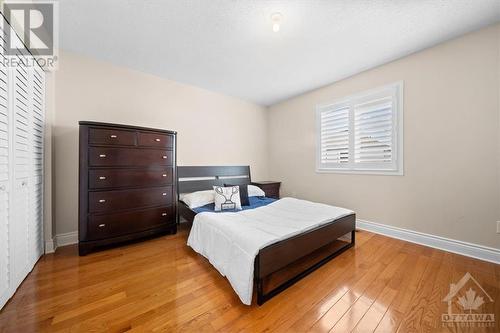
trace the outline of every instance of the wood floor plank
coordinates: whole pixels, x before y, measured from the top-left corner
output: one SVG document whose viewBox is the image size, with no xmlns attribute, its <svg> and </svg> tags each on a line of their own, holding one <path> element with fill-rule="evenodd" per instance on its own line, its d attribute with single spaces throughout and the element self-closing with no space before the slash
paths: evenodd
<svg viewBox="0 0 500 333">
<path fill-rule="evenodd" d="M 436 274 L 436 278 L 433 284 L 431 293 L 430 294 L 428 300 L 421 317 L 421 326 L 424 331 L 429 332 L 440 330 L 442 325 L 440 316 L 444 313 L 445 307 L 444 309 L 443 295 L 446 295 L 449 291 L 449 286 L 451 282 L 452 272 L 452 266 L 448 259 L 450 257 L 445 253 Z"/>
<path fill-rule="evenodd" d="M 385 255 L 369 269 L 363 277 L 353 285 L 351 289 L 320 318 L 309 330 L 313 332 L 322 332 L 331 330 L 347 313 L 346 320 L 351 320 L 349 312 L 350 308 L 362 297 L 365 292 L 379 276 L 384 276 L 383 273 L 394 258 L 398 256 L 397 250 Z M 362 306 L 364 309 L 364 305 L 368 305 L 367 309 L 371 303 L 368 304 L 369 300 L 368 297 L 362 300 Z M 356 308 L 356 315 L 361 312 Z"/>
<path fill-rule="evenodd" d="M 335 332 L 352 331 L 374 303 L 378 301 L 380 295 L 391 278 L 403 263 L 406 258 L 406 254 L 399 253 L 390 263 L 386 268 L 365 291 L 363 294 L 343 316 L 339 322 L 332 328 L 331 332 Z"/>
<path fill-rule="evenodd" d="M 110 296 L 84 305 L 74 309 L 70 311 L 64 312 L 53 317 L 52 324 L 56 324 L 75 317 L 79 316 L 80 314 L 88 312 L 92 310 L 99 309 L 106 305 L 113 304 L 120 300 L 124 300 L 127 296 L 125 292 L 121 292 Z"/>
<path fill-rule="evenodd" d="M 387 286 L 382 292 L 380 296 L 374 301 L 364 315 L 356 325 L 352 331 L 353 332 L 363 333 L 364 332 L 373 332 L 385 314 L 388 307 L 396 295 L 397 291 Z"/>
<path fill-rule="evenodd" d="M 0 313 L 0 332 L 143 332 L 147 331 L 188 332 L 264 332 L 303 332 L 307 330 L 325 332 L 399 332 L 498 332 L 500 325 L 500 265 L 484 262 L 363 231 L 358 232 L 356 245 L 262 306 L 246 306 L 241 303 L 228 282 L 206 260 L 186 246 L 188 231 L 184 225 L 178 234 L 127 245 L 79 257 L 75 246 L 60 248 L 56 253 L 42 257 L 17 292 Z M 449 290 L 449 284 L 457 281 L 469 271 L 495 300 L 488 309 L 498 314 L 495 327 L 475 330 L 441 328 L 441 313 L 446 310 L 446 304 L 441 301 Z"/>
<path fill-rule="evenodd" d="M 389 262 L 385 268 L 373 281 L 358 299 L 329 332 L 339 332 L 352 331 L 354 328 L 363 317 L 381 293 L 391 278 L 403 263 L 407 255 L 399 253 L 394 259 Z"/>
<path fill-rule="evenodd" d="M 410 301 L 416 291 L 421 278 L 429 261 L 428 257 L 419 255 L 419 254 L 411 251 L 409 259 L 413 264 L 413 268 L 408 271 L 404 276 L 403 280 L 400 285 L 396 287 L 397 293 L 388 309 L 375 329 L 375 332 L 382 333 L 396 332 L 405 313 L 411 305 Z"/>
<path fill-rule="evenodd" d="M 423 276 L 420 281 L 416 292 L 411 301 L 411 306 L 407 312 L 400 325 L 397 332 L 422 331 L 422 321 L 423 313 L 429 304 L 429 299 L 432 294 L 434 284 L 437 277 L 436 273 L 439 269 L 442 262 L 442 257 L 445 252 L 437 252 L 440 257 L 431 259 L 428 264 Z"/>
</svg>

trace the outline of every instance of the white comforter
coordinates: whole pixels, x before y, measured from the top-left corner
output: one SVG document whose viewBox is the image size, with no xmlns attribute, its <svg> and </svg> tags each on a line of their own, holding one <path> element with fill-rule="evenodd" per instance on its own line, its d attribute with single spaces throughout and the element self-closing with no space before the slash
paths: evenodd
<svg viewBox="0 0 500 333">
<path fill-rule="evenodd" d="M 205 256 L 216 269 L 228 279 L 233 288 L 244 304 L 250 305 L 252 300 L 254 261 L 259 250 L 271 244 L 353 213 L 352 211 L 342 208 L 291 198 L 284 198 L 263 207 L 232 213 L 220 213 L 204 212 L 196 215 L 189 236 L 187 244 L 197 252 Z"/>
</svg>

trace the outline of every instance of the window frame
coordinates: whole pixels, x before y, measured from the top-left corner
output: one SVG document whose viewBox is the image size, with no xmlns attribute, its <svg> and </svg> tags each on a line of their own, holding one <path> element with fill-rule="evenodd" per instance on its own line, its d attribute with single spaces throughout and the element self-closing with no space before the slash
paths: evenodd
<svg viewBox="0 0 500 333">
<path fill-rule="evenodd" d="M 400 81 L 373 89 L 350 95 L 336 100 L 332 102 L 316 105 L 315 111 L 316 121 L 316 173 L 322 173 L 361 174 L 386 175 L 404 175 L 404 159 L 403 150 L 404 146 L 403 99 L 404 82 Z M 393 105 L 392 112 L 393 121 L 392 130 L 393 139 L 392 144 L 392 149 L 393 163 L 388 167 L 384 165 L 377 166 L 378 163 L 374 163 L 364 166 L 357 165 L 354 161 L 354 148 L 355 142 L 354 123 L 354 114 L 355 106 L 361 104 L 388 97 L 392 98 Z M 325 108 L 333 106 L 339 108 L 349 106 L 349 161 L 345 166 L 340 164 L 328 165 L 321 163 L 321 115 Z"/>
</svg>

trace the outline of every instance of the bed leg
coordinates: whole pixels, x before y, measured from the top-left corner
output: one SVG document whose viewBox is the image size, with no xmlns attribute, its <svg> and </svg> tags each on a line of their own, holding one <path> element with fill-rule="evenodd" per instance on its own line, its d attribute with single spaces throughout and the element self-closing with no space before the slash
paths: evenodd
<svg viewBox="0 0 500 333">
<path fill-rule="evenodd" d="M 263 290 L 263 282 L 261 278 L 260 278 L 258 279 L 257 280 L 257 303 L 259 306 L 263 304 L 264 303 Z"/>
<path fill-rule="evenodd" d="M 352 231 L 351 232 L 351 243 L 353 247 L 355 244 L 355 240 L 356 236 L 355 235 L 356 231 L 354 230 Z"/>
<path fill-rule="evenodd" d="M 264 302 L 263 293 L 263 280 L 260 276 L 260 255 L 257 255 L 255 259 L 254 266 L 254 272 L 256 281 L 257 295 L 257 303 L 260 307 Z"/>
</svg>

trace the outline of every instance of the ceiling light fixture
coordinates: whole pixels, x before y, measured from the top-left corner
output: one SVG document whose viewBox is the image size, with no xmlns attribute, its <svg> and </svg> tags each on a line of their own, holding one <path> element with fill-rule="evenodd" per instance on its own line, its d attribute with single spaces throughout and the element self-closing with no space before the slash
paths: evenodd
<svg viewBox="0 0 500 333">
<path fill-rule="evenodd" d="M 275 32 L 279 32 L 283 16 L 282 14 L 277 12 L 278 13 L 274 13 L 271 15 L 272 27 L 273 31 Z"/>
</svg>

